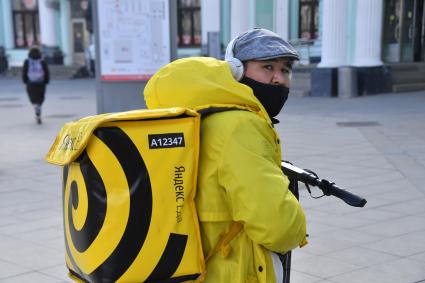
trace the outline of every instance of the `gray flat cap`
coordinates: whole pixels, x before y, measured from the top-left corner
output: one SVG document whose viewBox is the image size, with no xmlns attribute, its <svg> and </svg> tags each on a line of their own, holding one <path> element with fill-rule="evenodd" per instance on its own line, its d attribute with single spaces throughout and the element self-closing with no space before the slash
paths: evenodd
<svg viewBox="0 0 425 283">
<path fill-rule="evenodd" d="M 298 54 L 294 47 L 275 33 L 266 29 L 258 28 L 254 28 L 238 36 L 235 40 L 233 46 L 233 56 L 241 61 L 254 60 L 267 60 L 282 57 L 289 58 L 295 60 L 299 60 Z"/>
</svg>

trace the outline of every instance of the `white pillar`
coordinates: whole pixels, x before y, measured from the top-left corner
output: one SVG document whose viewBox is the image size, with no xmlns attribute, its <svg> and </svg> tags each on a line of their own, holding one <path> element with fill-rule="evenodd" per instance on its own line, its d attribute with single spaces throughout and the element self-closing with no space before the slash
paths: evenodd
<svg viewBox="0 0 425 283">
<path fill-rule="evenodd" d="M 231 3 L 231 39 L 232 39 L 241 33 L 249 29 L 254 27 L 253 23 L 254 21 L 252 18 L 253 0 L 232 0 Z"/>
<path fill-rule="evenodd" d="M 0 5 L 4 5 L 2 11 L 3 13 L 0 19 L 2 18 L 3 22 L 1 24 L 3 29 L 4 26 L 4 46 L 6 49 L 10 49 L 14 48 L 14 40 L 13 29 L 12 10 L 11 1 L 6 1 L 4 0 Z"/>
<path fill-rule="evenodd" d="M 220 0 L 201 0 L 201 16 L 202 38 L 202 42 L 203 44 L 207 43 L 207 36 L 208 32 L 220 32 Z"/>
<path fill-rule="evenodd" d="M 57 47 L 56 33 L 55 10 L 49 5 L 47 0 L 39 0 L 38 3 L 40 26 L 41 42 L 43 46 L 50 47 Z"/>
<path fill-rule="evenodd" d="M 383 65 L 381 58 L 381 46 L 382 24 L 383 4 L 383 0 L 357 0 L 356 30 L 355 37 L 355 48 L 353 64 L 355 66 L 378 66 Z"/>
<path fill-rule="evenodd" d="M 288 40 L 289 38 L 289 21 L 290 23 L 289 14 L 289 1 L 287 0 L 276 0 L 275 29 L 277 34 L 279 34 L 283 39 Z"/>
<path fill-rule="evenodd" d="M 348 0 L 323 0 L 323 25 L 322 48 L 321 62 L 319 63 L 318 67 L 337 67 L 347 65 L 347 38 L 348 4 Z"/>
<path fill-rule="evenodd" d="M 61 34 L 62 48 L 64 55 L 64 64 L 67 65 L 71 65 L 72 63 L 72 50 L 71 43 L 70 22 L 71 18 L 70 9 L 70 2 L 67 0 L 60 0 L 60 16 Z"/>
</svg>

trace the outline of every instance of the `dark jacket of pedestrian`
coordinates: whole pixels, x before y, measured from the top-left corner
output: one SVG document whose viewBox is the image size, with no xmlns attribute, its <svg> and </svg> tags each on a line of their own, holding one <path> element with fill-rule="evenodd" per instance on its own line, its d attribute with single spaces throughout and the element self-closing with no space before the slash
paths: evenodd
<svg viewBox="0 0 425 283">
<path fill-rule="evenodd" d="M 24 62 L 22 74 L 22 78 L 23 82 L 26 86 L 26 90 L 30 101 L 34 107 L 36 119 L 37 124 L 41 124 L 41 109 L 45 98 L 46 86 L 49 82 L 50 78 L 49 70 L 47 64 L 42 58 L 42 54 L 38 48 L 31 48 L 28 57 Z"/>
<path fill-rule="evenodd" d="M 24 62 L 22 74 L 22 78 L 23 82 L 26 86 L 27 93 L 32 104 L 37 104 L 41 105 L 44 101 L 46 86 L 49 82 L 50 78 L 49 70 L 47 64 L 42 58 L 40 50 L 36 48 L 32 48 L 29 52 L 28 58 Z M 40 61 L 43 73 L 43 78 L 38 80 L 31 79 L 31 74 L 29 74 L 30 68 L 30 64 L 34 63 L 35 64 L 39 59 Z"/>
</svg>

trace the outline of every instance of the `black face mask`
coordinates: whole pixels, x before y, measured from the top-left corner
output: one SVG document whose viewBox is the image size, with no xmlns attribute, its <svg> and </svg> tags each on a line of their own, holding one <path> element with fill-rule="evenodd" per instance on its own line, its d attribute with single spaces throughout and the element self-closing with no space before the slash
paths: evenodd
<svg viewBox="0 0 425 283">
<path fill-rule="evenodd" d="M 239 81 L 242 83 L 252 88 L 254 94 L 259 101 L 260 101 L 270 117 L 273 118 L 279 114 L 285 103 L 288 97 L 289 92 L 289 88 L 282 85 L 264 84 L 245 76 Z"/>
</svg>

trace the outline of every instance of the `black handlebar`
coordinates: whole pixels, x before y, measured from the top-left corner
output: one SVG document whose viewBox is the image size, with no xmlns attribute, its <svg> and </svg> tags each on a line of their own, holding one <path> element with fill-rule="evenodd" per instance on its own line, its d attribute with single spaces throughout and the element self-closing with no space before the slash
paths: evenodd
<svg viewBox="0 0 425 283">
<path fill-rule="evenodd" d="M 341 199 L 348 204 L 355 207 L 364 207 L 367 202 L 366 199 L 351 193 L 345 190 L 340 188 L 334 184 L 324 179 L 319 179 L 317 175 L 312 172 L 301 169 L 287 162 L 281 161 L 281 166 L 283 173 L 289 177 L 289 179 L 298 181 L 304 183 L 308 186 L 308 185 L 315 186 L 319 188 L 323 191 L 324 195 L 329 196 L 331 195 Z"/>
</svg>

